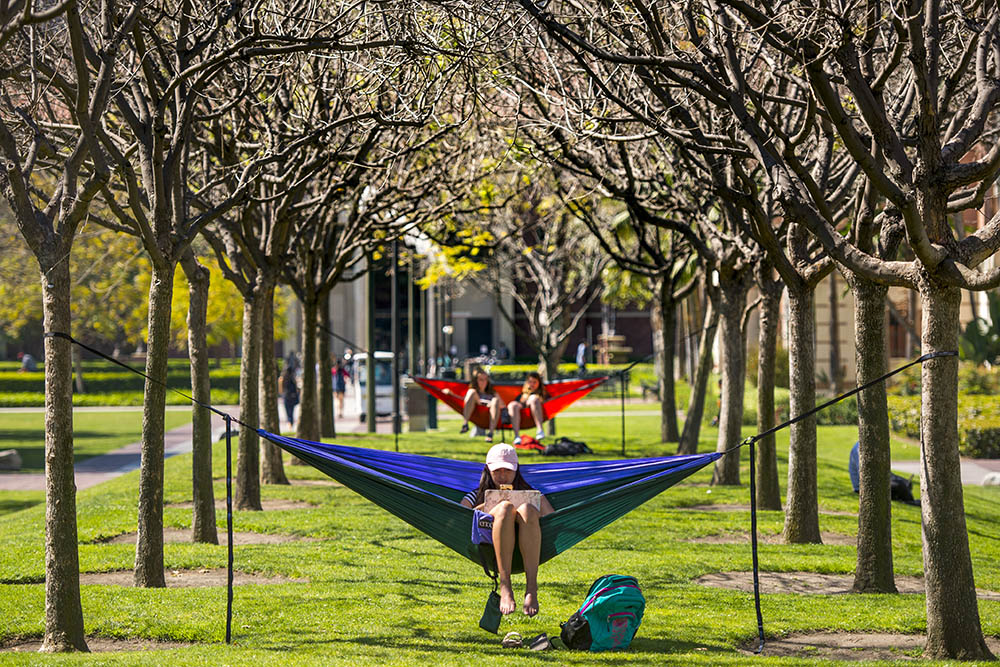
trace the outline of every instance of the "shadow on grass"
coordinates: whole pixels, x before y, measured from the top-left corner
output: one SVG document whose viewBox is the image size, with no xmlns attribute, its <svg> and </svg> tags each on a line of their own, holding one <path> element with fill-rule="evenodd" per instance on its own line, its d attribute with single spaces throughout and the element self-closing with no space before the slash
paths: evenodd
<svg viewBox="0 0 1000 667">
<path fill-rule="evenodd" d="M 563 664 L 569 654 L 585 655 L 589 652 L 566 650 L 558 640 L 558 631 L 549 635 L 557 645 L 557 650 L 544 652 L 504 649 L 500 643 L 501 635 L 491 635 L 485 632 L 465 633 L 455 636 L 443 636 L 436 639 L 426 630 L 418 628 L 413 630 L 411 636 L 369 635 L 353 638 L 306 638 L 305 632 L 295 637 L 286 637 L 289 641 L 265 645 L 260 648 L 268 651 L 295 652 L 305 647 L 328 646 L 332 651 L 336 647 L 377 648 L 389 650 L 401 650 L 457 654 L 476 653 L 499 656 L 530 655 L 532 659 L 555 664 Z M 732 655 L 732 648 L 701 644 L 693 642 L 660 637 L 646 637 L 638 636 L 632 642 L 627 654 L 646 653 L 664 655 L 688 654 L 697 651 L 704 651 L 706 655 L 719 654 Z"/>
<path fill-rule="evenodd" d="M 0 515 L 19 511 L 44 503 L 44 498 L 40 498 L 38 499 L 24 499 L 20 500 L 16 499 L 0 499 Z"/>
</svg>

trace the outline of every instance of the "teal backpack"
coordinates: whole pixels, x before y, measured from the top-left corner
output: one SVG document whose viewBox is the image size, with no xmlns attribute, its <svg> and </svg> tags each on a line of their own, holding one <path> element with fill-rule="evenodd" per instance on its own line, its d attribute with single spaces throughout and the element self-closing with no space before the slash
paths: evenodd
<svg viewBox="0 0 1000 667">
<path fill-rule="evenodd" d="M 645 609 L 645 600 L 635 577 L 611 574 L 599 577 L 593 584 L 581 608 L 566 622 L 561 625 L 561 639 L 568 648 L 598 652 L 607 650 L 627 648 L 638 630 Z"/>
</svg>

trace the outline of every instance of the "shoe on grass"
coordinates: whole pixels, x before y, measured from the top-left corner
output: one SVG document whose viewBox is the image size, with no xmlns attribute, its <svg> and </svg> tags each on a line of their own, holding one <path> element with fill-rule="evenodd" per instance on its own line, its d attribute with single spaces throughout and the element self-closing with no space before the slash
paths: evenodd
<svg viewBox="0 0 1000 667">
<path fill-rule="evenodd" d="M 546 436 L 545 432 L 543 428 L 539 427 L 536 431 L 535 438 L 537 440 L 541 440 Z"/>
<path fill-rule="evenodd" d="M 518 436 L 514 438 L 513 443 L 514 446 L 521 444 L 522 441 L 520 436 Z"/>
<path fill-rule="evenodd" d="M 460 434 L 464 434 L 468 432 L 469 430 L 469 426 L 468 422 L 462 424 L 460 431 Z"/>
</svg>

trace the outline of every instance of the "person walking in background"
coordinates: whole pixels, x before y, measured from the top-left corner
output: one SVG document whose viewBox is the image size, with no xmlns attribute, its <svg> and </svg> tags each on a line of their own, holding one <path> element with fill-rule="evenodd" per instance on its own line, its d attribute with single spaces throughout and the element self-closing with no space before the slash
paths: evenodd
<svg viewBox="0 0 1000 667">
<path fill-rule="evenodd" d="M 510 356 L 510 352 L 506 345 L 504 341 L 500 341 L 496 353 L 496 358 L 501 361 L 505 361 L 509 360 Z"/>
<path fill-rule="evenodd" d="M 344 409 L 346 386 L 347 382 L 351 377 L 345 366 L 343 359 L 338 359 L 333 370 L 333 375 L 334 391 L 339 418 L 344 418 Z"/>
<path fill-rule="evenodd" d="M 299 402 L 299 392 L 295 370 L 292 365 L 286 365 L 279 378 L 279 393 L 283 399 L 289 429 L 293 429 L 295 425 L 294 415 L 295 409 Z"/>
<path fill-rule="evenodd" d="M 587 345 L 585 341 L 581 341 L 577 346 L 576 355 L 576 363 L 578 367 L 578 373 L 582 375 L 586 372 L 586 365 Z"/>
</svg>

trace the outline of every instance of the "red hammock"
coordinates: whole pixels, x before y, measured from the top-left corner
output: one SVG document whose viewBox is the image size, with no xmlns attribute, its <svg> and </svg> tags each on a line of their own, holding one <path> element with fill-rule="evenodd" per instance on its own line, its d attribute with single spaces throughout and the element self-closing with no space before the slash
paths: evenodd
<svg viewBox="0 0 1000 667">
<path fill-rule="evenodd" d="M 544 419 L 548 420 L 577 400 L 584 396 L 609 378 L 605 376 L 596 378 L 560 380 L 547 383 L 545 387 L 550 396 L 542 402 Z M 421 377 L 412 378 L 429 393 L 446 404 L 460 414 L 463 414 L 465 396 L 469 388 L 468 382 L 436 379 Z M 505 405 L 517 399 L 521 392 L 522 384 L 502 384 L 494 383 L 494 389 Z M 469 420 L 483 429 L 488 429 L 490 418 L 488 406 L 477 404 Z M 521 427 L 527 429 L 535 425 L 533 417 L 529 409 L 524 406 L 521 417 Z M 500 426 L 510 426 L 506 422 Z"/>
</svg>

